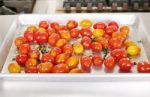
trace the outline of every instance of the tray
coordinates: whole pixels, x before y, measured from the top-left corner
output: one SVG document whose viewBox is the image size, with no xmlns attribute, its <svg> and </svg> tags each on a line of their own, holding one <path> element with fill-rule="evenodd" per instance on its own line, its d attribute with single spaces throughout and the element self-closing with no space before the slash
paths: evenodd
<svg viewBox="0 0 150 97">
<path fill-rule="evenodd" d="M 68 20 L 73 19 L 79 21 L 86 18 L 90 19 L 94 22 L 100 21 L 107 22 L 112 21 L 112 20 L 117 22 L 121 25 L 127 25 L 130 27 L 131 31 L 130 36 L 129 34 L 130 38 L 131 39 L 136 41 L 141 40 L 144 42 L 138 44 L 142 50 L 141 55 L 142 56 L 137 59 L 133 61 L 147 60 L 145 61 L 150 60 L 150 54 L 149 48 L 150 42 L 150 38 L 147 32 L 144 27 L 143 23 L 140 17 L 130 14 L 97 14 L 53 14 L 51 15 L 22 15 L 18 16 L 18 19 L 14 21 L 4 41 L 0 50 L 1 55 L 0 56 L 1 57 L 0 61 L 2 65 L 1 66 L 1 73 L 0 75 L 2 79 L 17 80 L 30 80 L 59 81 L 85 81 L 89 82 L 92 81 L 121 81 L 132 80 L 130 81 L 139 80 L 150 80 L 150 75 L 148 74 L 140 74 L 135 71 L 136 67 L 135 65 L 132 71 L 134 72 L 130 73 L 118 73 L 118 67 L 116 67 L 113 73 L 107 73 L 106 74 L 104 70 L 98 70 L 100 71 L 95 70 L 94 72 L 87 74 L 39 74 L 23 74 L 25 73 L 17 74 L 9 74 L 7 68 L 8 64 L 11 62 L 15 52 L 14 39 L 19 35 L 24 34 L 22 33 L 29 24 L 33 24 L 35 25 L 39 23 L 39 21 L 44 20 L 60 22 L 62 24 L 66 23 Z"/>
</svg>

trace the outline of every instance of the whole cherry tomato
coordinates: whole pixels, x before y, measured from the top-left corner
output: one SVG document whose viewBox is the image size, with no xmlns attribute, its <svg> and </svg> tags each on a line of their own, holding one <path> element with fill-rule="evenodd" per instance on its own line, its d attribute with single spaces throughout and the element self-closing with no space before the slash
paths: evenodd
<svg viewBox="0 0 150 97">
<path fill-rule="evenodd" d="M 43 62 L 45 63 L 40 63 L 38 66 L 38 72 L 41 73 L 50 73 L 53 67 L 53 64 L 50 62 Z"/>
<path fill-rule="evenodd" d="M 30 31 L 34 33 L 37 31 L 37 27 L 33 25 L 29 25 L 31 26 L 28 26 L 26 31 Z"/>
<path fill-rule="evenodd" d="M 81 41 L 82 44 L 85 49 L 89 49 L 92 42 L 92 41 L 89 37 L 85 36 L 84 36 Z"/>
<path fill-rule="evenodd" d="M 120 59 L 120 60 L 118 64 L 119 64 L 120 71 L 123 72 L 130 72 L 132 67 L 132 62 L 128 59 L 130 58 L 124 58 Z"/>
<path fill-rule="evenodd" d="M 79 43 L 74 43 L 73 46 L 73 50 L 75 54 L 82 54 L 84 51 L 83 45 Z"/>
<path fill-rule="evenodd" d="M 123 58 L 126 58 L 127 56 L 127 52 L 125 50 L 121 49 L 115 49 L 110 52 L 112 53 L 110 53 L 113 58 L 117 61 L 118 61 Z"/>
<path fill-rule="evenodd" d="M 68 73 L 82 73 L 82 70 L 78 68 L 75 68 L 69 71 L 71 72 Z"/>
<path fill-rule="evenodd" d="M 27 42 L 33 42 L 34 40 L 34 36 L 33 32 L 29 31 L 26 31 L 24 34 L 25 39 L 26 37 Z"/>
<path fill-rule="evenodd" d="M 34 37 L 34 39 L 37 43 L 42 44 L 47 42 L 48 40 L 49 34 L 46 32 L 35 32 Z"/>
<path fill-rule="evenodd" d="M 73 56 L 69 58 L 68 58 L 66 62 L 64 62 L 68 65 L 69 69 L 77 68 L 77 67 L 79 63 L 79 58 L 77 56 Z"/>
<path fill-rule="evenodd" d="M 138 62 L 137 67 L 138 72 L 141 73 L 150 73 L 150 64 L 147 62 Z"/>
<path fill-rule="evenodd" d="M 11 73 L 20 73 L 21 72 L 21 68 L 19 64 L 17 63 L 12 63 L 8 65 L 8 71 Z"/>
<path fill-rule="evenodd" d="M 52 22 L 50 25 L 52 29 L 53 29 L 57 32 L 58 31 L 60 26 L 58 22 Z"/>
<path fill-rule="evenodd" d="M 99 55 L 93 55 L 92 59 L 93 65 L 97 67 L 101 67 L 103 63 L 103 58 Z"/>
<path fill-rule="evenodd" d="M 30 45 L 26 43 L 27 44 L 21 44 L 19 48 L 19 53 L 24 54 L 28 54 L 29 53 L 31 48 L 30 49 Z"/>
<path fill-rule="evenodd" d="M 39 27 L 46 29 L 48 29 L 49 25 L 50 24 L 46 21 L 42 21 L 39 23 Z"/>
<path fill-rule="evenodd" d="M 91 44 L 91 48 L 93 52 L 97 53 L 101 52 L 102 48 L 102 45 L 98 42 L 94 42 Z"/>
<path fill-rule="evenodd" d="M 63 63 L 69 58 L 69 54 L 65 53 L 60 53 L 62 54 L 57 55 L 55 59 L 55 62 L 56 64 Z"/>
<path fill-rule="evenodd" d="M 56 32 L 55 30 L 51 28 L 52 29 L 48 29 L 47 32 L 49 35 L 50 37 L 53 33 L 57 33 Z"/>
<path fill-rule="evenodd" d="M 111 38 L 109 42 L 109 45 L 111 49 L 119 49 L 123 47 L 123 43 L 121 39 L 119 38 Z"/>
<path fill-rule="evenodd" d="M 83 28 L 90 28 L 92 25 L 92 21 L 88 19 L 85 19 L 80 22 L 80 26 Z"/>
<path fill-rule="evenodd" d="M 66 44 L 67 45 L 63 46 L 62 51 L 63 49 L 63 53 L 69 53 L 67 54 L 71 55 L 73 51 L 72 45 Z"/>
<path fill-rule="evenodd" d="M 98 22 L 94 24 L 93 27 L 95 29 L 101 29 L 105 30 L 106 26 L 107 27 L 105 23 L 101 22 Z"/>
<path fill-rule="evenodd" d="M 82 56 L 80 60 L 81 65 L 81 69 L 82 67 L 83 71 L 88 72 L 90 72 L 92 64 L 92 59 L 90 57 L 86 56 Z"/>
<path fill-rule="evenodd" d="M 131 31 L 130 30 L 128 26 L 122 26 L 120 29 L 120 33 L 121 32 L 125 35 L 129 35 L 127 34 Z"/>
<path fill-rule="evenodd" d="M 32 50 L 29 55 L 31 57 L 29 58 L 37 59 L 38 60 L 40 56 L 40 54 L 39 50 L 35 49 L 36 50 Z"/>
<path fill-rule="evenodd" d="M 53 47 L 49 53 L 51 56 L 55 57 L 61 53 L 62 53 L 62 50 L 58 47 L 54 47 L 54 49 Z"/>
<path fill-rule="evenodd" d="M 60 47 L 61 48 L 65 45 L 67 44 L 67 40 L 65 39 L 59 39 L 58 41 L 57 39 L 56 46 L 56 47 Z"/>
<path fill-rule="evenodd" d="M 71 39 L 71 37 L 70 32 L 66 31 L 61 31 L 60 34 L 61 38 L 66 39 L 68 41 L 72 40 Z"/>
<path fill-rule="evenodd" d="M 117 26 L 108 26 L 105 30 L 106 34 L 111 35 L 113 35 L 111 34 L 115 32 L 119 30 L 115 27 Z"/>
<path fill-rule="evenodd" d="M 20 54 L 16 56 L 16 61 L 20 66 L 24 66 L 26 62 L 28 59 L 28 55 L 24 54 Z"/>
<path fill-rule="evenodd" d="M 60 39 L 60 35 L 56 33 L 53 33 L 53 35 L 52 33 L 50 37 L 49 35 L 48 42 L 50 46 L 55 46 L 58 39 L 59 40 Z"/>
<path fill-rule="evenodd" d="M 80 34 L 83 36 L 86 36 L 91 37 L 92 36 L 92 32 L 91 29 L 87 28 L 83 28 L 80 30 Z"/>
<path fill-rule="evenodd" d="M 77 38 L 79 35 L 79 31 L 81 30 L 77 29 L 72 29 L 70 32 L 71 37 L 73 38 Z"/>
<path fill-rule="evenodd" d="M 23 44 L 27 42 L 26 38 L 19 36 L 21 37 L 17 37 L 15 40 L 15 44 L 18 49 L 22 43 Z"/>
<path fill-rule="evenodd" d="M 25 73 L 38 73 L 38 69 L 37 66 L 29 66 L 25 68 Z"/>
<path fill-rule="evenodd" d="M 104 35 L 105 31 L 102 29 L 95 29 L 93 32 L 93 37 L 95 38 L 102 37 Z"/>
<path fill-rule="evenodd" d="M 127 48 L 127 52 L 130 56 L 134 57 L 140 55 L 141 51 L 141 49 L 137 46 L 130 46 Z"/>
<path fill-rule="evenodd" d="M 104 48 L 108 48 L 109 46 L 109 40 L 107 38 L 103 37 L 98 37 L 97 39 L 96 37 L 96 42 L 99 42 L 102 46 Z"/>
<path fill-rule="evenodd" d="M 36 59 L 29 58 L 26 62 L 25 65 L 26 68 L 32 66 L 37 66 L 38 62 Z"/>
<path fill-rule="evenodd" d="M 117 30 L 119 27 L 119 26 L 117 22 L 113 21 L 112 21 L 108 23 L 108 26 L 116 26 Z"/>
<path fill-rule="evenodd" d="M 55 65 L 52 69 L 52 73 L 68 73 L 69 72 L 69 68 L 68 65 L 67 65 L 64 63 L 59 63 L 61 64 Z"/>
<path fill-rule="evenodd" d="M 112 71 L 114 69 L 115 65 L 115 61 L 113 57 L 110 56 L 104 60 L 104 63 L 106 71 Z"/>
<path fill-rule="evenodd" d="M 75 28 L 79 25 L 78 24 L 75 20 L 69 20 L 66 25 L 68 26 L 66 27 L 70 30 Z"/>
<path fill-rule="evenodd" d="M 41 61 L 44 62 L 49 62 L 53 63 L 54 61 L 54 57 L 49 54 L 50 53 L 46 53 L 42 55 Z"/>
</svg>

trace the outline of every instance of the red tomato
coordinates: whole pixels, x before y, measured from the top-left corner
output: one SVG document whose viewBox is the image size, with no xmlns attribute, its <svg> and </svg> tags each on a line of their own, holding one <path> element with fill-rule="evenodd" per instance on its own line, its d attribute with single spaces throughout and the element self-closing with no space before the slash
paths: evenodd
<svg viewBox="0 0 150 97">
<path fill-rule="evenodd" d="M 37 59 L 38 60 L 40 56 L 40 52 L 36 49 L 32 51 L 31 51 L 29 55 L 30 55 L 30 58 Z"/>
<path fill-rule="evenodd" d="M 72 29 L 70 32 L 72 38 L 77 38 L 79 35 L 79 29 Z"/>
<path fill-rule="evenodd" d="M 108 26 L 105 30 L 106 34 L 111 35 L 113 34 L 111 33 L 118 31 L 117 27 L 115 26 Z"/>
<path fill-rule="evenodd" d="M 61 63 L 57 65 L 55 65 L 52 69 L 52 73 L 68 73 L 69 72 L 69 68 L 66 64 L 62 63 Z"/>
<path fill-rule="evenodd" d="M 108 48 L 109 46 L 109 42 L 107 38 L 103 37 L 98 37 L 97 39 L 96 37 L 96 42 L 99 42 L 102 46 L 104 48 Z"/>
<path fill-rule="evenodd" d="M 92 36 L 92 32 L 91 29 L 87 28 L 83 28 L 80 30 L 80 34 L 83 36 L 86 36 L 91 37 Z"/>
<path fill-rule="evenodd" d="M 38 69 L 37 66 L 29 66 L 25 68 L 25 73 L 38 73 Z"/>
<path fill-rule="evenodd" d="M 53 63 L 54 61 L 54 57 L 49 54 L 50 53 L 46 53 L 42 55 L 41 61 L 44 62 L 49 62 Z"/>
<path fill-rule="evenodd" d="M 84 36 L 81 41 L 82 44 L 85 49 L 89 49 L 92 42 L 90 38 L 86 36 Z"/>
<path fill-rule="evenodd" d="M 93 65 L 97 67 L 101 67 L 103 63 L 103 60 L 101 56 L 99 55 L 93 55 L 92 59 Z"/>
<path fill-rule="evenodd" d="M 50 73 L 53 67 L 53 64 L 50 62 L 43 62 L 45 63 L 40 63 L 38 66 L 38 72 L 41 73 Z"/>
<path fill-rule="evenodd" d="M 92 61 L 90 57 L 86 56 L 82 56 L 80 60 L 81 65 L 81 69 L 82 67 L 83 71 L 87 72 L 91 72 L 90 71 L 92 65 Z"/>
<path fill-rule="evenodd" d="M 55 22 L 52 22 L 50 26 L 52 26 L 50 27 L 56 31 L 58 31 L 59 27 L 60 27 L 59 23 Z"/>
<path fill-rule="evenodd" d="M 61 32 L 59 31 L 64 31 L 69 30 L 66 28 L 68 27 L 64 25 L 60 25 L 58 32 L 59 33 Z"/>
<path fill-rule="evenodd" d="M 15 44 L 18 49 L 22 43 L 23 44 L 27 42 L 26 38 L 19 36 L 21 37 L 17 37 L 15 40 Z"/>
<path fill-rule="evenodd" d="M 107 27 L 105 23 L 101 22 L 98 22 L 94 24 L 93 27 L 95 29 L 103 29 L 103 30 Z"/>
<path fill-rule="evenodd" d="M 132 67 L 132 62 L 127 58 L 124 58 L 120 59 L 120 60 L 118 64 L 119 64 L 120 71 L 123 72 L 130 72 Z"/>
<path fill-rule="evenodd" d="M 25 39 L 26 37 L 27 42 L 33 42 L 34 40 L 34 36 L 33 32 L 29 31 L 26 31 L 24 34 Z"/>
<path fill-rule="evenodd" d="M 117 22 L 113 21 L 111 22 L 110 23 L 109 21 L 108 26 L 116 26 L 118 30 L 119 27 Z"/>
<path fill-rule="evenodd" d="M 97 53 L 101 52 L 102 48 L 102 45 L 101 44 L 97 42 L 93 42 L 91 45 L 91 48 L 93 52 Z"/>
<path fill-rule="evenodd" d="M 123 43 L 121 39 L 119 38 L 111 38 L 109 42 L 109 45 L 111 49 L 119 49 L 123 47 Z"/>
<path fill-rule="evenodd" d="M 70 30 L 75 28 L 79 25 L 78 24 L 75 20 L 69 20 L 66 25 L 68 26 L 66 27 Z"/>
<path fill-rule="evenodd" d="M 70 56 L 72 54 L 73 50 L 72 46 L 68 44 L 67 44 L 64 46 L 63 46 L 62 50 L 63 48 L 63 53 L 68 53 Z"/>
<path fill-rule="evenodd" d="M 141 73 L 150 73 L 150 64 L 147 62 L 138 62 L 137 67 L 138 72 Z"/>
<path fill-rule="evenodd" d="M 49 45 L 54 46 L 56 45 L 56 42 L 59 38 L 60 40 L 60 35 L 56 33 L 53 33 L 50 37 L 49 35 L 48 41 Z"/>
<path fill-rule="evenodd" d="M 26 62 L 28 59 L 28 55 L 24 54 L 20 54 L 16 56 L 16 61 L 20 66 L 24 66 Z"/>
<path fill-rule="evenodd" d="M 61 48 L 62 47 L 67 44 L 67 40 L 65 39 L 59 39 L 58 41 L 57 39 L 56 46 Z"/>
<path fill-rule="evenodd" d="M 46 21 L 42 21 L 39 23 L 39 27 L 46 29 L 48 29 L 49 25 L 50 24 Z"/>
<path fill-rule="evenodd" d="M 34 35 L 34 39 L 37 43 L 42 44 L 47 42 L 48 40 L 49 34 L 46 32 L 36 32 Z"/>
<path fill-rule="evenodd" d="M 113 70 L 115 66 L 115 62 L 114 58 L 110 56 L 111 57 L 109 57 L 104 60 L 104 63 L 106 71 L 112 71 Z"/>
<path fill-rule="evenodd" d="M 29 44 L 21 44 L 19 48 L 19 53 L 24 54 L 28 54 L 30 52 L 30 48 L 31 49 Z"/>
<path fill-rule="evenodd" d="M 58 55 L 57 55 L 55 59 L 55 62 L 56 64 L 63 63 L 69 58 L 69 54 L 65 53 L 63 53 Z"/>
<path fill-rule="evenodd" d="M 53 29 L 48 29 L 47 32 L 49 35 L 50 36 L 54 33 L 55 33 L 57 32 Z"/>
<path fill-rule="evenodd" d="M 113 58 L 118 61 L 122 58 L 126 58 L 127 56 L 127 54 L 125 50 L 121 49 L 116 49 L 112 51 L 110 52 L 112 53 L 110 53 Z"/>
<path fill-rule="evenodd" d="M 50 52 L 49 52 L 51 56 L 55 57 L 61 53 L 62 53 L 62 51 L 59 47 L 56 47 L 52 48 Z"/>
</svg>

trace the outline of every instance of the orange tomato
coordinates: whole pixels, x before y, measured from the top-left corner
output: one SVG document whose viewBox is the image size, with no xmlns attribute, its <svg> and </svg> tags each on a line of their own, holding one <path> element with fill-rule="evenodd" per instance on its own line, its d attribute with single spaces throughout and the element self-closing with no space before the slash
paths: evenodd
<svg viewBox="0 0 150 97">
<path fill-rule="evenodd" d="M 120 32 L 125 35 L 129 35 L 128 34 L 130 31 L 129 27 L 127 26 L 123 26 L 120 28 Z"/>
<path fill-rule="evenodd" d="M 60 47 L 60 48 L 67 44 L 67 40 L 65 39 L 59 39 L 56 43 L 56 47 Z"/>
<path fill-rule="evenodd" d="M 22 43 L 23 44 L 27 42 L 27 40 L 23 37 L 19 36 L 21 37 L 17 37 L 15 40 L 15 44 L 18 49 Z"/>
<path fill-rule="evenodd" d="M 40 63 L 38 66 L 38 72 L 41 73 L 50 73 L 52 69 L 53 65 L 51 62 L 46 62 L 44 63 Z"/>
<path fill-rule="evenodd" d="M 82 73 L 82 70 L 78 68 L 75 68 L 69 71 L 71 72 L 68 73 Z"/>
<path fill-rule="evenodd" d="M 67 65 L 64 63 L 59 63 L 61 64 L 55 65 L 52 69 L 52 73 L 68 73 L 69 72 L 69 68 L 68 65 Z"/>
<path fill-rule="evenodd" d="M 72 40 L 71 39 L 71 37 L 70 32 L 66 31 L 61 31 L 60 34 L 61 38 L 66 39 L 68 41 Z"/>
<path fill-rule="evenodd" d="M 64 62 L 68 65 L 69 69 L 72 69 L 77 67 L 79 63 L 79 58 L 76 56 L 71 56 L 73 57 L 68 58 L 66 62 Z"/>
<path fill-rule="evenodd" d="M 88 19 L 85 19 L 80 22 L 80 26 L 84 28 L 90 28 L 92 25 L 92 21 Z"/>
<path fill-rule="evenodd" d="M 8 70 L 10 73 L 20 73 L 21 72 L 21 68 L 19 64 L 17 63 L 11 63 L 10 65 L 9 63 Z"/>
</svg>

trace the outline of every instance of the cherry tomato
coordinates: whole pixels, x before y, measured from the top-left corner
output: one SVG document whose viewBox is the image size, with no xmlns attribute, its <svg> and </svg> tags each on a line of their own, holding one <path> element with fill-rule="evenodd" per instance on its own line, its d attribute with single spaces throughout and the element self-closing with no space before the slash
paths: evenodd
<svg viewBox="0 0 150 97">
<path fill-rule="evenodd" d="M 34 33 L 37 31 L 37 27 L 33 25 L 31 25 L 27 27 L 27 31 L 30 31 Z"/>
<path fill-rule="evenodd" d="M 38 69 L 36 65 L 34 66 L 35 65 L 31 66 L 33 65 L 26 67 L 25 69 L 25 73 L 38 73 Z"/>
<path fill-rule="evenodd" d="M 73 38 L 77 38 L 79 35 L 79 29 L 72 29 L 70 32 L 71 37 Z"/>
<path fill-rule="evenodd" d="M 79 25 L 78 24 L 75 20 L 69 20 L 66 25 L 68 26 L 66 27 L 70 30 L 75 28 Z"/>
<path fill-rule="evenodd" d="M 120 60 L 118 64 L 119 64 L 120 71 L 123 72 L 130 72 L 132 67 L 132 62 L 127 58 L 124 58 L 120 59 Z"/>
<path fill-rule="evenodd" d="M 16 61 L 20 66 L 24 66 L 26 62 L 28 59 L 28 55 L 24 54 L 20 54 L 16 56 Z"/>
<path fill-rule="evenodd" d="M 34 35 L 34 39 L 37 43 L 42 44 L 47 42 L 48 40 L 49 34 L 46 32 L 36 32 Z"/>
<path fill-rule="evenodd" d="M 53 64 L 50 62 L 43 62 L 45 63 L 40 63 L 38 66 L 38 72 L 41 73 L 50 73 L 53 67 Z"/>
<path fill-rule="evenodd" d="M 64 62 L 68 65 L 69 69 L 77 68 L 78 64 L 79 64 L 79 60 L 77 56 L 71 56 L 73 57 L 68 58 L 66 62 Z"/>
<path fill-rule="evenodd" d="M 53 63 L 54 61 L 54 57 L 49 54 L 50 53 L 46 53 L 42 55 L 41 61 L 44 62 L 49 62 Z"/>
<path fill-rule="evenodd" d="M 71 39 L 71 37 L 70 32 L 66 31 L 61 31 L 60 35 L 61 37 L 62 38 L 67 40 L 68 41 L 72 40 Z"/>
<path fill-rule="evenodd" d="M 72 54 L 73 50 L 72 46 L 68 44 L 67 43 L 64 47 L 63 45 L 62 51 L 63 49 L 63 53 L 68 53 L 70 56 Z"/>
<path fill-rule="evenodd" d="M 50 37 L 53 33 L 57 33 L 56 32 L 55 30 L 51 28 L 52 29 L 48 29 L 47 32 L 49 35 Z"/>
<path fill-rule="evenodd" d="M 58 55 L 57 55 L 55 59 L 55 62 L 56 64 L 63 63 L 69 58 L 69 54 L 65 53 L 63 53 Z"/>
<path fill-rule="evenodd" d="M 92 61 L 90 57 L 86 56 L 82 56 L 80 60 L 81 65 L 81 69 L 82 67 L 83 71 L 87 72 L 91 72 L 90 71 L 92 65 Z"/>
<path fill-rule="evenodd" d="M 123 43 L 121 39 L 119 38 L 111 38 L 109 42 L 109 45 L 111 49 L 119 49 L 123 47 Z"/>
<path fill-rule="evenodd" d="M 95 38 L 102 37 L 104 35 L 105 31 L 102 29 L 95 29 L 93 32 L 93 37 Z"/>
<path fill-rule="evenodd" d="M 57 32 L 58 31 L 60 26 L 59 23 L 55 22 L 52 22 L 50 25 L 52 29 L 53 29 Z"/>
<path fill-rule="evenodd" d="M 67 29 L 68 31 L 67 26 L 63 25 L 60 25 L 58 31 L 56 32 L 60 33 L 62 31 L 67 31 Z"/>
<path fill-rule="evenodd" d="M 96 42 L 99 42 L 102 46 L 104 48 L 108 48 L 109 47 L 109 43 L 108 39 L 107 39 L 104 37 L 98 37 L 97 39 L 96 37 Z"/>
<path fill-rule="evenodd" d="M 129 46 L 127 49 L 127 53 L 131 56 L 133 57 L 136 56 L 140 55 L 141 49 L 137 46 Z"/>
<path fill-rule="evenodd" d="M 78 68 L 75 68 L 69 71 L 71 72 L 68 73 L 82 73 L 82 70 Z"/>
<path fill-rule="evenodd" d="M 118 29 L 117 30 L 116 26 L 108 26 L 105 30 L 106 34 L 111 35 L 112 35 L 112 33 L 117 31 Z"/>
<path fill-rule="evenodd" d="M 129 35 L 127 34 L 131 31 L 130 30 L 128 26 L 122 26 L 120 29 L 120 33 L 121 32 L 125 35 Z"/>
<path fill-rule="evenodd" d="M 101 67 L 103 63 L 103 60 L 101 56 L 99 55 L 93 55 L 92 59 L 93 65 L 97 67 Z"/>
<path fill-rule="evenodd" d="M 27 42 L 33 42 L 34 41 L 34 37 L 32 36 L 34 36 L 33 32 L 29 31 L 26 31 L 24 34 L 25 39 L 26 37 Z"/>
<path fill-rule="evenodd" d="M 83 28 L 80 30 L 80 34 L 83 36 L 86 36 L 91 37 L 92 36 L 92 32 L 91 29 L 87 28 Z"/>
<path fill-rule="evenodd" d="M 92 25 L 92 21 L 88 19 L 85 19 L 80 22 L 80 26 L 83 28 L 90 28 Z"/>
<path fill-rule="evenodd" d="M 8 70 L 10 73 L 20 73 L 21 72 L 21 68 L 19 64 L 17 63 L 11 63 L 10 65 L 9 63 Z"/>
<path fill-rule="evenodd" d="M 69 72 L 69 68 L 68 65 L 67 65 L 64 63 L 59 63 L 61 64 L 55 65 L 52 69 L 52 73 L 68 73 Z"/>
<path fill-rule="evenodd" d="M 32 50 L 29 55 L 30 55 L 30 58 L 37 59 L 38 60 L 40 56 L 40 54 L 39 50 L 35 49 L 36 50 Z"/>
<path fill-rule="evenodd" d="M 54 46 L 56 45 L 57 39 L 58 41 L 60 39 L 60 35 L 56 33 L 53 33 L 50 37 L 49 35 L 48 41 L 49 45 Z"/>
<path fill-rule="evenodd" d="M 38 62 L 36 59 L 29 58 L 26 62 L 25 65 L 26 69 L 27 68 L 31 66 L 37 66 Z"/>
<path fill-rule="evenodd" d="M 52 48 L 50 52 L 49 52 L 51 56 L 55 57 L 61 53 L 62 53 L 62 51 L 59 47 L 56 47 Z"/>
<path fill-rule="evenodd" d="M 21 37 L 17 37 L 15 40 L 15 44 L 18 49 L 22 43 L 23 44 L 27 42 L 27 40 L 23 37 L 19 36 Z"/>
<path fill-rule="evenodd" d="M 110 52 L 112 53 L 110 53 L 113 58 L 118 61 L 123 58 L 126 58 L 127 56 L 127 54 L 125 50 L 121 49 L 114 49 L 114 50 Z"/>
<path fill-rule="evenodd" d="M 94 42 L 91 44 L 91 48 L 93 52 L 97 53 L 101 52 L 102 48 L 102 45 L 98 42 Z"/>
<path fill-rule="evenodd" d="M 30 48 L 31 49 L 29 44 L 21 44 L 19 48 L 19 53 L 24 54 L 28 54 L 30 52 Z"/>
<path fill-rule="evenodd" d="M 42 27 L 38 28 L 39 29 L 35 32 L 41 32 L 39 33 L 46 32 L 48 31 L 44 28 L 40 28 Z"/>
<path fill-rule="evenodd" d="M 112 35 L 113 38 L 119 38 L 123 41 L 125 41 L 127 38 L 127 36 L 121 33 L 115 32 L 113 32 Z"/>
<path fill-rule="evenodd" d="M 105 30 L 106 26 L 107 27 L 105 23 L 101 22 L 98 22 L 94 24 L 93 27 L 95 29 L 101 29 Z"/>
<path fill-rule="evenodd" d="M 116 26 L 117 30 L 119 28 L 118 23 L 114 21 L 112 21 L 108 23 L 108 26 Z"/>
<path fill-rule="evenodd" d="M 84 51 L 83 45 L 79 43 L 74 43 L 73 46 L 73 50 L 75 54 L 82 54 Z"/>
<path fill-rule="evenodd" d="M 57 39 L 56 46 L 61 48 L 65 45 L 67 44 L 67 40 L 65 39 L 59 39 L 58 41 Z"/>
<path fill-rule="evenodd" d="M 106 71 L 112 71 L 114 69 L 115 65 L 115 61 L 113 57 L 110 56 L 104 60 L 104 63 Z"/>
<path fill-rule="evenodd" d="M 85 49 L 89 49 L 92 42 L 90 38 L 86 36 L 84 36 L 81 41 L 82 44 Z"/>
<path fill-rule="evenodd" d="M 138 62 L 137 67 L 138 72 L 141 73 L 150 73 L 150 64 L 147 62 Z"/>
<path fill-rule="evenodd" d="M 127 47 L 126 48 L 130 46 L 137 46 L 137 44 L 133 41 L 127 41 L 123 44 Z"/>
<path fill-rule="evenodd" d="M 42 21 L 39 23 L 39 27 L 46 29 L 48 29 L 49 25 L 50 24 L 46 21 Z"/>
</svg>

